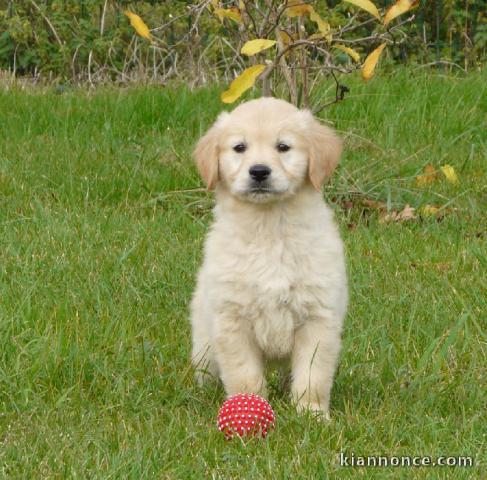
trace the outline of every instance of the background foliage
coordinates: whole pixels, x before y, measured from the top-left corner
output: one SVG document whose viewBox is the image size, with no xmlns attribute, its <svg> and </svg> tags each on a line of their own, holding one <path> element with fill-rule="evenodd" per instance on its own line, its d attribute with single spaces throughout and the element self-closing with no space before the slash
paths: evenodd
<svg viewBox="0 0 487 480">
<path fill-rule="evenodd" d="M 196 7 L 202 3 L 177 0 L 163 1 L 64 0 L 0 0 L 0 69 L 17 75 L 54 78 L 65 80 L 83 80 L 87 78 L 91 81 L 147 79 L 157 81 L 165 81 L 172 78 L 184 78 L 200 83 L 223 76 L 230 78 L 234 73 L 227 60 L 232 53 L 232 45 L 226 39 L 234 25 L 228 20 L 221 22 L 207 11 L 203 16 Z M 487 4 L 485 0 L 422 0 L 410 29 L 408 41 L 390 50 L 389 57 L 403 62 L 455 64 L 466 70 L 477 67 L 486 58 L 487 44 Z M 334 0 L 311 2 L 322 12 L 328 12 L 327 20 L 333 26 L 345 21 L 351 6 Z M 136 12 L 147 22 L 156 40 L 152 44 L 137 36 L 123 12 L 126 8 Z M 394 2 L 385 0 L 376 0 L 377 6 L 386 7 Z M 370 34 L 375 25 L 371 24 L 362 27 L 363 34 Z M 235 2 L 221 2 L 228 7 Z M 193 28 L 198 20 L 198 29 Z"/>
</svg>

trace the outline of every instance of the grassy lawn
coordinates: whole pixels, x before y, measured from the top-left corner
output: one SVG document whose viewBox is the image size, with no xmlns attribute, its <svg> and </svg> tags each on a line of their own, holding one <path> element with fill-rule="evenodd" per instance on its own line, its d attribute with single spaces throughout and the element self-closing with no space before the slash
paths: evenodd
<svg viewBox="0 0 487 480">
<path fill-rule="evenodd" d="M 212 197 L 203 190 L 189 155 L 193 144 L 222 108 L 215 88 L 197 91 L 145 88 L 123 91 L 100 88 L 96 93 L 10 90 L 0 92 L 0 478 L 240 478 L 250 479 L 373 478 L 481 478 L 485 471 L 486 445 L 487 189 L 487 79 L 484 73 L 457 78 L 416 70 L 381 76 L 366 84 L 350 80 L 351 93 L 344 103 L 330 107 L 323 113 L 347 139 L 341 166 L 324 194 L 334 205 L 346 244 L 351 293 L 350 309 L 344 333 L 344 346 L 332 398 L 332 423 L 319 425 L 312 416 L 298 416 L 273 375 L 269 398 L 277 414 L 277 429 L 264 441 L 226 442 L 215 426 L 216 413 L 225 395 L 217 383 L 200 390 L 194 384 L 189 360 L 190 336 L 188 307 L 205 233 L 211 218 Z M 473 456 L 477 466 L 470 468 L 355 468 L 338 466 L 339 452 L 349 455 L 384 455 Z M 382 201 L 391 212 L 408 204 L 419 210 L 426 205 L 442 207 L 440 219 L 430 215 L 404 222 L 381 223 L 369 200 Z M 448 183 L 441 172 L 433 183 L 419 188 L 415 180 L 429 162 L 437 169 L 447 163 L 454 167 L 460 182 Z"/>
</svg>

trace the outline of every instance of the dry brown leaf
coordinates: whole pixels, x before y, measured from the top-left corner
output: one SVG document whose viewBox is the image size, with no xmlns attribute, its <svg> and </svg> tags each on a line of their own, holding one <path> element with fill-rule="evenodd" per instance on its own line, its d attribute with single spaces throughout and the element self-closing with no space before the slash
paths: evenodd
<svg viewBox="0 0 487 480">
<path fill-rule="evenodd" d="M 383 212 L 387 211 L 387 207 L 386 203 L 366 198 L 362 198 L 361 201 L 363 206 L 370 209 L 377 210 Z"/>
<path fill-rule="evenodd" d="M 444 262 L 445 263 L 438 263 L 434 264 L 434 267 L 439 271 L 443 271 L 441 272 L 447 271 L 450 269 L 451 265 L 452 264 L 448 263 Z"/>
<path fill-rule="evenodd" d="M 394 210 L 390 212 L 383 215 L 379 218 L 379 222 L 382 223 L 400 222 L 405 221 L 416 219 L 417 217 L 415 213 L 415 208 L 407 204 L 400 212 Z"/>
<path fill-rule="evenodd" d="M 423 174 L 416 177 L 416 184 L 421 187 L 432 183 L 437 179 L 438 173 L 435 168 L 432 164 L 428 164 L 424 167 L 423 172 Z"/>
<path fill-rule="evenodd" d="M 444 217 L 453 213 L 455 209 L 448 207 L 440 207 L 433 205 L 427 204 L 420 208 L 419 212 L 420 216 L 425 218 L 428 217 L 434 217 L 437 221 L 441 221 Z"/>
<path fill-rule="evenodd" d="M 426 204 L 428 205 L 424 205 L 420 210 L 420 213 L 421 215 L 426 217 L 435 215 L 436 216 L 440 210 L 439 207 L 435 207 L 437 206 Z"/>
</svg>

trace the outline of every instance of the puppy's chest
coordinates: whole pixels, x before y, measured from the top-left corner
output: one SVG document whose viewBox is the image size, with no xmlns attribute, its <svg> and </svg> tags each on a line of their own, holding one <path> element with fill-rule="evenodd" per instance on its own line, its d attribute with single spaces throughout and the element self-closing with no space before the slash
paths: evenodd
<svg viewBox="0 0 487 480">
<path fill-rule="evenodd" d="M 258 244 L 248 253 L 245 271 L 239 277 L 238 283 L 241 289 L 242 311 L 245 320 L 251 323 L 257 342 L 268 357 L 278 358 L 289 355 L 294 343 L 294 331 L 308 318 L 310 301 L 309 294 L 304 283 L 308 261 L 303 253 L 291 248 L 284 241 L 276 239 L 272 248 L 259 248 Z"/>
</svg>

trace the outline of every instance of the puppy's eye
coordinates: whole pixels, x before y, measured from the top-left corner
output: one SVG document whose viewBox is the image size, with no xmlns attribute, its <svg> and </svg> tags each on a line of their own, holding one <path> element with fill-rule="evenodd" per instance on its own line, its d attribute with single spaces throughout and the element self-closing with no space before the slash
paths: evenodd
<svg viewBox="0 0 487 480">
<path fill-rule="evenodd" d="M 242 143 L 235 145 L 233 148 L 234 151 L 238 153 L 242 153 L 245 152 L 246 148 L 247 148 L 245 144 L 243 143 Z"/>
<path fill-rule="evenodd" d="M 276 148 L 277 148 L 278 152 L 284 153 L 285 152 L 289 151 L 291 147 L 288 145 L 283 143 L 279 143 Z"/>
</svg>

